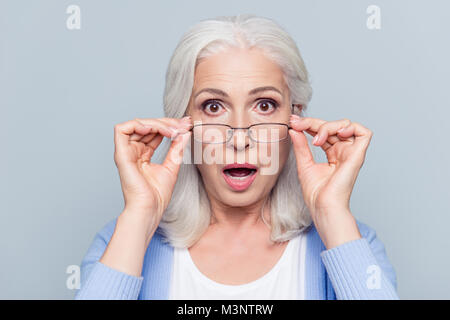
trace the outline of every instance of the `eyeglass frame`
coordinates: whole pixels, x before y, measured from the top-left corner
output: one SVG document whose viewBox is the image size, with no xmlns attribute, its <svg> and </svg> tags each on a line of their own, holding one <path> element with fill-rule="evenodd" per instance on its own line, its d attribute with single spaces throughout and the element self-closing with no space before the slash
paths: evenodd
<svg viewBox="0 0 450 320">
<path fill-rule="evenodd" d="M 289 129 L 292 129 L 292 127 L 285 123 L 269 122 L 265 123 L 259 123 L 253 124 L 247 127 L 232 127 L 231 125 L 220 123 L 205 123 L 192 125 L 194 126 L 188 130 L 193 131 L 195 127 L 202 126 L 213 125 L 218 126 L 216 125 L 227 127 L 231 129 L 232 133 L 229 138 L 222 142 L 205 142 L 198 140 L 194 139 L 199 142 L 202 142 L 208 144 L 221 144 L 228 143 L 232 138 L 236 129 L 243 129 L 248 130 L 253 127 L 263 125 L 281 125 L 285 126 Z M 247 133 L 248 136 L 253 142 L 258 143 L 272 143 L 281 141 L 285 140 L 288 136 L 287 134 L 286 137 L 285 137 L 276 141 L 259 141 L 254 139 L 251 135 Z"/>
<path fill-rule="evenodd" d="M 286 126 L 288 130 L 293 128 L 292 127 L 285 123 L 271 122 L 267 122 L 269 123 L 259 123 L 253 124 L 247 127 L 232 127 L 231 125 L 220 123 L 206 123 L 192 125 L 194 126 L 188 130 L 193 132 L 193 131 L 195 127 L 209 125 L 216 125 L 225 126 L 233 130 L 232 133 L 228 139 L 223 142 L 216 142 L 218 143 L 210 142 L 205 144 L 223 144 L 229 142 L 232 138 L 236 129 L 244 129 L 248 131 L 251 127 L 257 126 L 259 125 L 274 124 Z M 247 134 L 250 139 L 251 140 L 256 143 L 272 143 L 282 141 L 288 138 L 287 134 L 285 138 L 275 141 L 267 142 L 260 142 L 254 139 L 253 139 L 251 135 L 247 133 Z M 294 107 L 299 104 L 293 104 L 291 105 L 292 109 L 292 115 L 293 113 Z M 197 140 L 196 141 L 205 143 L 205 142 Z"/>
</svg>

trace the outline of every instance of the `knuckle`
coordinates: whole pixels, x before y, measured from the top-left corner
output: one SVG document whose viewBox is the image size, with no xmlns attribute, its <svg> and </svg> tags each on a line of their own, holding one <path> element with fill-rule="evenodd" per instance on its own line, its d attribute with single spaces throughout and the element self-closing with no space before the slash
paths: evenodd
<svg viewBox="0 0 450 320">
<path fill-rule="evenodd" d="M 348 118 L 344 118 L 343 120 L 342 118 L 342 122 L 343 122 L 345 126 L 347 126 L 351 124 L 351 122 Z"/>
<path fill-rule="evenodd" d="M 367 135 L 372 135 L 372 131 L 360 123 L 355 123 L 356 127 L 357 126 L 363 131 L 367 133 Z"/>
<path fill-rule="evenodd" d="M 298 124 L 302 126 L 311 127 L 313 123 L 311 118 L 307 117 L 299 117 L 299 121 Z"/>
<path fill-rule="evenodd" d="M 117 132 L 122 128 L 123 124 L 124 123 L 117 123 L 119 124 L 115 124 L 114 127 L 114 131 Z"/>
<path fill-rule="evenodd" d="M 327 130 L 330 126 L 330 123 L 329 122 L 326 122 L 322 123 L 320 126 L 319 124 L 318 131 L 318 132 L 322 132 L 320 133 L 327 131 Z"/>
<path fill-rule="evenodd" d="M 358 127 L 362 128 L 366 128 L 363 126 L 358 122 L 354 122 L 353 124 Z"/>
<path fill-rule="evenodd" d="M 317 126 L 318 130 L 319 130 L 326 127 L 327 125 L 328 127 L 328 122 L 324 122 L 320 124 L 318 124 L 318 128 Z"/>
</svg>

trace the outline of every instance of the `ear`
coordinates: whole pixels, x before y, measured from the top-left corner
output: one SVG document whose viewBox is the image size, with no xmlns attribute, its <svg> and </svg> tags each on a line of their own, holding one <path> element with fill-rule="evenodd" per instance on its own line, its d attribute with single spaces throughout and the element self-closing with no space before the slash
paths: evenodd
<svg viewBox="0 0 450 320">
<path fill-rule="evenodd" d="M 292 104 L 292 114 L 298 114 L 298 115 L 302 112 L 303 108 L 303 105 L 301 104 Z"/>
</svg>

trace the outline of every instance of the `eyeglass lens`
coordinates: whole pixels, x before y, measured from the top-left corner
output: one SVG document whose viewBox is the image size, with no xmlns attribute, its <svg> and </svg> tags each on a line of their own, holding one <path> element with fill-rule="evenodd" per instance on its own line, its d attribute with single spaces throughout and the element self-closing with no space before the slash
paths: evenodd
<svg viewBox="0 0 450 320">
<path fill-rule="evenodd" d="M 193 130 L 194 140 L 204 143 L 224 143 L 230 140 L 233 136 L 233 131 L 246 130 L 246 129 L 239 128 L 233 129 L 225 125 L 215 124 L 209 125 L 200 125 L 194 126 Z M 261 143 L 269 143 L 281 141 L 287 137 L 288 133 L 288 126 L 281 124 L 258 124 L 251 126 L 248 130 L 248 135 L 253 141 Z"/>
</svg>

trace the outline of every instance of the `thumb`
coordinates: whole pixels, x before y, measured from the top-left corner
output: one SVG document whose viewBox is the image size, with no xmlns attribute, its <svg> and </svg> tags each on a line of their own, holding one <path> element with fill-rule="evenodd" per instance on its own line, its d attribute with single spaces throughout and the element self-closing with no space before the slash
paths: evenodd
<svg viewBox="0 0 450 320">
<path fill-rule="evenodd" d="M 293 145 L 294 151 L 297 161 L 297 166 L 300 172 L 303 169 L 315 164 L 315 162 L 309 146 L 307 139 L 305 135 L 302 131 L 297 131 L 290 128 L 289 132 Z"/>
<path fill-rule="evenodd" d="M 161 164 L 164 166 L 171 172 L 175 175 L 177 175 L 181 164 L 183 159 L 184 150 L 188 142 L 190 141 L 191 133 L 190 131 L 179 135 L 173 140 L 169 150 L 163 163 Z"/>
</svg>

